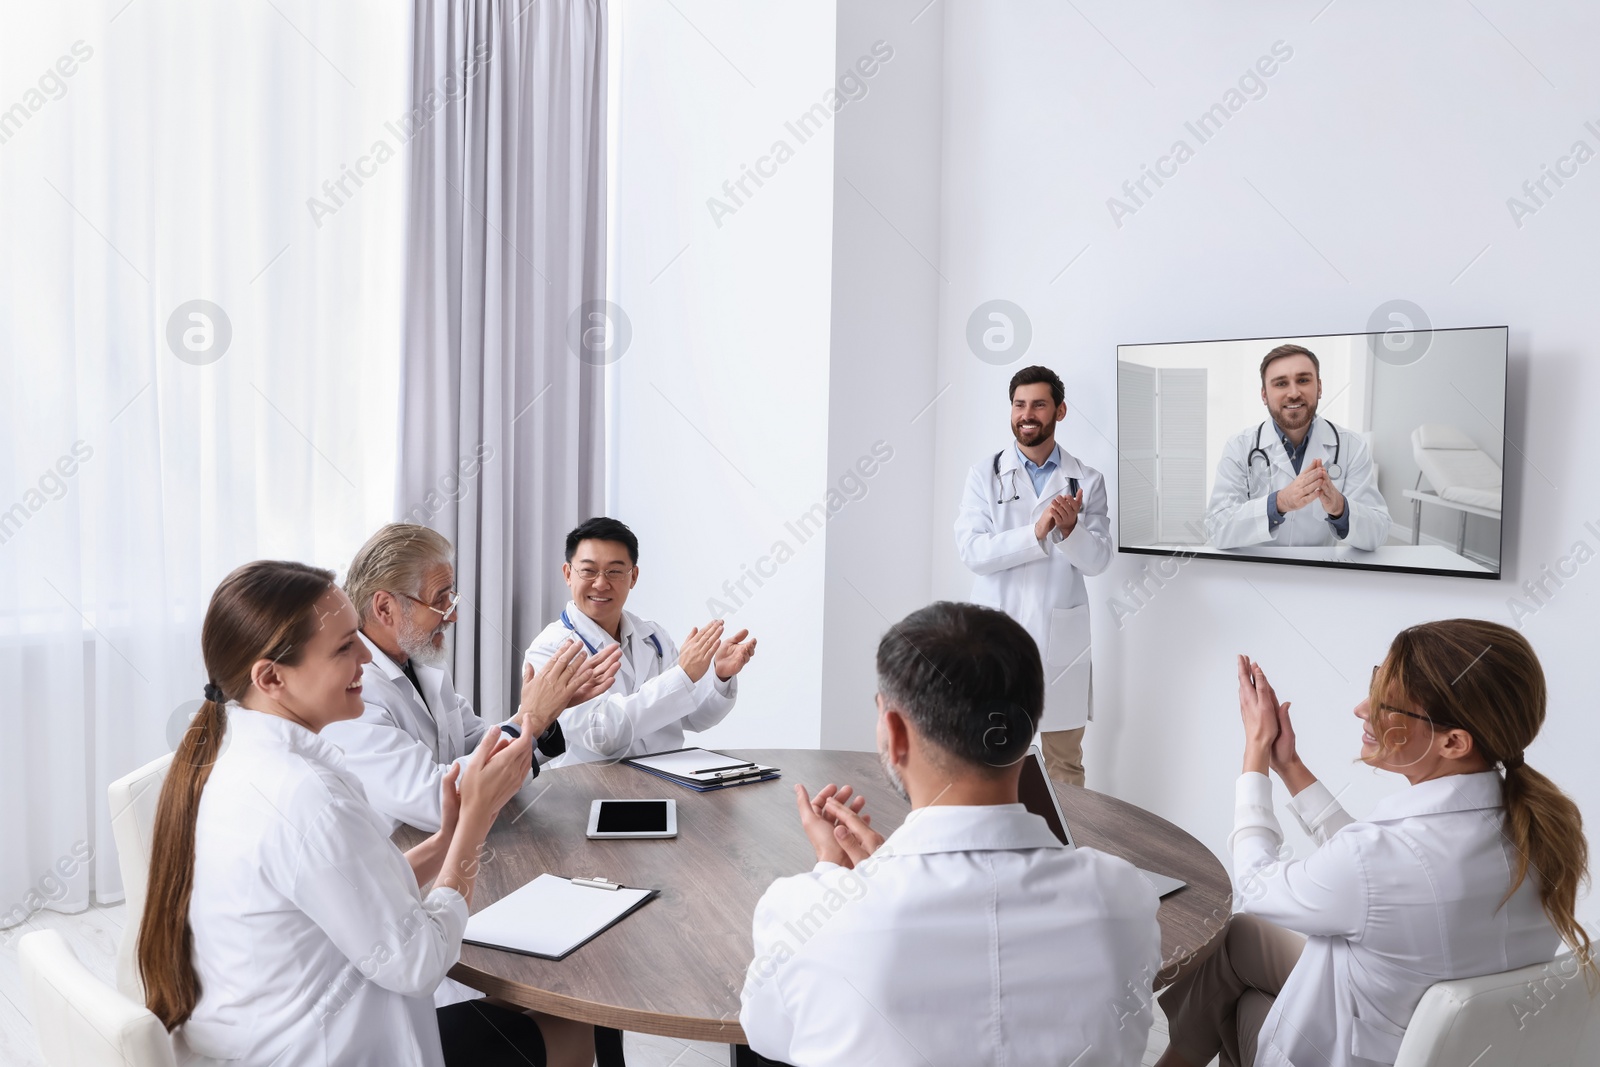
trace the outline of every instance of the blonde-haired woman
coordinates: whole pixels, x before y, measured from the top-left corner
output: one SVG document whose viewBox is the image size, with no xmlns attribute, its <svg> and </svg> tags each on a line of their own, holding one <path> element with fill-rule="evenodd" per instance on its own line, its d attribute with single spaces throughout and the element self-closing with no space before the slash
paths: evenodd
<svg viewBox="0 0 1600 1067">
<path fill-rule="evenodd" d="M 174 1033 L 181 1062 L 304 1067 L 547 1063 L 545 1036 L 530 1017 L 474 1000 L 435 1011 L 432 994 L 458 957 L 481 846 L 500 809 L 522 784 L 532 760 L 530 735 L 507 741 L 491 728 L 463 777 L 458 764 L 443 780 L 442 829 L 406 854 L 389 842 L 387 821 L 372 810 L 336 747 L 318 736 L 324 725 L 362 714 L 361 672 L 370 655 L 358 637 L 356 611 L 330 572 L 296 563 L 261 561 L 234 570 L 214 592 L 202 628 L 206 700 L 175 754 L 159 801 L 138 954 L 149 1007 Z M 581 678 L 576 658 L 544 678 L 540 698 L 561 707 Z M 592 1039 L 586 1057 L 576 1050 L 566 1062 L 592 1062 Z"/>
<path fill-rule="evenodd" d="M 1427 987 L 1441 980 L 1489 974 L 1550 960 L 1564 940 L 1593 975 L 1589 937 L 1574 916 L 1577 891 L 1587 876 L 1587 848 L 1577 807 L 1549 779 L 1526 765 L 1524 754 L 1546 718 L 1546 685 L 1537 656 L 1518 632 L 1482 620 L 1458 619 L 1413 626 L 1396 636 L 1355 715 L 1364 725 L 1360 760 L 1407 777 L 1410 787 L 1382 800 L 1364 822 L 1352 819 L 1300 760 L 1290 719 L 1258 664 L 1239 657 L 1240 705 L 1247 739 L 1231 844 L 1240 906 L 1217 952 L 1161 996 L 1172 1041 L 1157 1067 L 1200 1067 L 1219 1054 L 1229 1067 L 1354 1067 L 1393 1063 L 1411 1016 Z M 1289 808 L 1320 847 L 1303 859 L 1284 859 L 1267 771 L 1272 769 L 1292 794 Z"/>
</svg>

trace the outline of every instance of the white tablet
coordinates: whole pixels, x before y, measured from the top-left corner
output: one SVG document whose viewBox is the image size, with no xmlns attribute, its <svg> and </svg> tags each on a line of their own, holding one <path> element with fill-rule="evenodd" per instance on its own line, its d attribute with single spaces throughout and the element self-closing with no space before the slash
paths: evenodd
<svg viewBox="0 0 1600 1067">
<path fill-rule="evenodd" d="M 677 835 L 676 801 L 671 799 L 649 800 L 597 800 L 592 803 L 586 837 L 593 839 L 626 838 L 671 838 Z"/>
</svg>

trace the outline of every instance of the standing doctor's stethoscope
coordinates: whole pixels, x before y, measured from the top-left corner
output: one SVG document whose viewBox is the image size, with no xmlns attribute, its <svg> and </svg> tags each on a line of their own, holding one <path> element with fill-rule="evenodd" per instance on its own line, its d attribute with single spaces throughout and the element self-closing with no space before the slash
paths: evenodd
<svg viewBox="0 0 1600 1067">
<path fill-rule="evenodd" d="M 1272 471 L 1272 462 L 1270 457 L 1261 445 L 1261 436 L 1266 424 L 1264 419 L 1256 430 L 1253 447 L 1247 455 L 1246 466 L 1246 496 L 1253 499 L 1254 493 L 1250 484 L 1252 476 L 1258 472 L 1269 479 Z M 1340 479 L 1344 473 L 1340 460 L 1342 449 L 1342 438 L 1337 427 L 1330 420 L 1322 419 L 1334 435 L 1335 453 L 1332 462 L 1325 467 L 1330 479 Z M 1316 424 L 1314 420 L 1307 430 L 1308 438 Z M 1254 461 L 1259 455 L 1261 463 L 1259 469 Z"/>
<path fill-rule="evenodd" d="M 995 453 L 992 464 L 992 473 L 999 491 L 996 503 L 1004 504 L 1019 500 L 1020 494 L 1017 485 L 1017 477 L 1020 471 L 1017 467 L 1009 468 L 1005 473 L 1009 478 L 1009 486 L 1010 496 L 1006 496 L 1006 481 L 1000 470 L 1000 460 L 1005 450 Z M 1079 479 L 1069 476 L 1067 496 L 1075 497 L 1079 489 Z"/>
</svg>

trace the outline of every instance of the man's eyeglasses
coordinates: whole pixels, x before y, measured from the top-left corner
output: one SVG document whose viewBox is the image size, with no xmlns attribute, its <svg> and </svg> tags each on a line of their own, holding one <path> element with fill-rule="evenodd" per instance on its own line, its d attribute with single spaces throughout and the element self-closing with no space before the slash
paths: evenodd
<svg viewBox="0 0 1600 1067">
<path fill-rule="evenodd" d="M 581 566 L 573 569 L 574 575 L 582 581 L 591 582 L 603 575 L 608 583 L 617 584 L 625 582 L 631 574 L 631 568 L 611 568 L 601 572 L 591 567 Z"/>
<path fill-rule="evenodd" d="M 1384 703 L 1380 703 L 1376 706 L 1381 710 L 1405 716 L 1427 722 L 1436 727 L 1447 729 L 1465 729 L 1456 724 L 1425 714 L 1416 713 Z M 1372 681 L 1374 684 L 1380 667 L 1375 665 L 1372 669 Z"/>
<path fill-rule="evenodd" d="M 431 603 L 409 594 L 399 594 L 406 598 L 446 618 L 455 611 L 461 595 L 456 590 L 447 590 L 441 594 Z"/>
</svg>

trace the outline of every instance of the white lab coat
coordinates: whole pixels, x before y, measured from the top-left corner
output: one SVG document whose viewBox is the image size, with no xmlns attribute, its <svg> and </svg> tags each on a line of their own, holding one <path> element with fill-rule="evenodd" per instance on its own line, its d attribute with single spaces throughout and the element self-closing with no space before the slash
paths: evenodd
<svg viewBox="0 0 1600 1067">
<path fill-rule="evenodd" d="M 737 694 L 737 675 L 723 683 L 716 676 L 714 662 L 696 683 L 678 666 L 678 648 L 669 635 L 656 624 L 624 610 L 620 630 L 623 659 L 611 688 L 600 697 L 565 710 L 560 717 L 568 751 L 551 762 L 554 767 L 606 759 L 614 760 L 684 747 L 684 730 L 703 731 L 722 721 L 733 708 Z M 569 601 L 563 612 L 571 627 L 558 618 L 537 635 L 525 653 L 525 662 L 540 670 L 565 641 L 580 637 L 591 656 L 618 642 Z"/>
<path fill-rule="evenodd" d="M 180 1064 L 228 1060 L 241 1066 L 388 1067 L 401 1063 L 443 1067 L 433 992 L 459 955 L 467 914 L 465 902 L 453 889 L 435 889 L 424 896 L 404 855 L 389 839 L 387 823 L 369 805 L 336 746 L 290 721 L 232 705 L 227 708 L 227 742 L 202 792 L 196 825 L 194 881 L 189 916 L 201 994 L 193 1014 L 175 1033 Z"/>
<path fill-rule="evenodd" d="M 1262 1027 L 1256 1067 L 1364 1067 L 1393 1064 L 1410 1018 L 1426 989 L 1438 981 L 1502 972 L 1553 958 L 1561 940 L 1541 909 L 1533 871 L 1502 908 L 1500 902 L 1509 887 L 1515 848 L 1504 835 L 1500 774 L 1488 771 L 1429 780 L 1383 799 L 1366 821 L 1356 823 L 1319 781 L 1291 799 L 1290 810 L 1320 847 L 1304 859 L 1280 860 L 1281 830 L 1273 812 L 1270 782 L 1264 774 L 1246 773 L 1238 780 L 1235 828 L 1230 841 L 1235 879 L 1243 911 L 1308 936 L 1304 951 Z"/>
<path fill-rule="evenodd" d="M 920 808 L 854 871 L 823 862 L 810 872 L 777 880 L 760 899 L 753 918 L 754 957 L 742 991 L 740 1021 L 753 1051 L 798 1067 L 872 1064 L 881 1067 L 1005 1064 L 1009 1067 L 1136 1067 L 1142 1060 L 1152 1019 L 1151 983 L 1161 964 L 1156 892 L 1131 864 L 1102 852 L 1064 847 L 1041 818 L 1014 804 L 982 807 L 938 806 Z"/>
<path fill-rule="evenodd" d="M 1038 646 L 1044 665 L 1047 698 L 1039 730 L 1057 731 L 1081 728 L 1092 716 L 1090 689 L 1090 639 L 1088 598 L 1084 577 L 1103 573 L 1112 555 L 1107 496 L 1102 475 L 1061 449 L 1059 465 L 1037 495 L 1013 444 L 1000 452 L 998 479 L 994 473 L 992 453 L 970 469 L 955 527 L 957 549 L 963 563 L 976 575 L 971 596 L 974 602 L 1003 610 L 1028 630 Z M 1068 478 L 1077 478 L 1085 500 L 1072 535 L 1062 538 L 1055 529 L 1041 543 L 1031 529 L 1052 498 L 1068 491 Z"/>
<path fill-rule="evenodd" d="M 329 724 L 320 735 L 345 750 L 345 768 L 361 781 L 369 803 L 390 821 L 391 830 L 404 823 L 432 833 L 440 827 L 441 782 L 452 762 L 469 760 L 491 724 L 479 717 L 468 700 L 455 692 L 448 670 L 413 663 L 426 705 L 399 666 L 363 633 L 358 635 L 373 656 L 362 677 L 364 712 L 359 719 Z M 544 763 L 550 759 L 536 748 L 535 758 Z"/>
<path fill-rule="evenodd" d="M 1260 545 L 1305 546 L 1330 545 L 1340 543 L 1319 499 L 1293 511 L 1284 512 L 1284 522 L 1274 531 L 1269 530 L 1268 495 L 1289 485 L 1298 476 L 1270 419 L 1246 429 L 1228 442 L 1218 465 L 1206 517 L 1207 534 L 1213 546 L 1224 550 Z M 1332 482 L 1345 498 L 1351 521 L 1344 542 L 1354 548 L 1371 551 L 1385 543 L 1393 520 L 1377 487 L 1370 451 L 1363 436 L 1338 426 L 1339 448 L 1329 421 L 1319 417 L 1314 421 L 1301 468 L 1302 474 L 1314 458 L 1321 458 L 1325 468 L 1332 464 L 1337 450 L 1343 473 Z M 1260 432 L 1260 446 L 1272 462 L 1270 478 L 1261 468 L 1259 455 L 1255 471 L 1247 471 L 1247 458 L 1255 446 L 1257 428 Z"/>
</svg>

